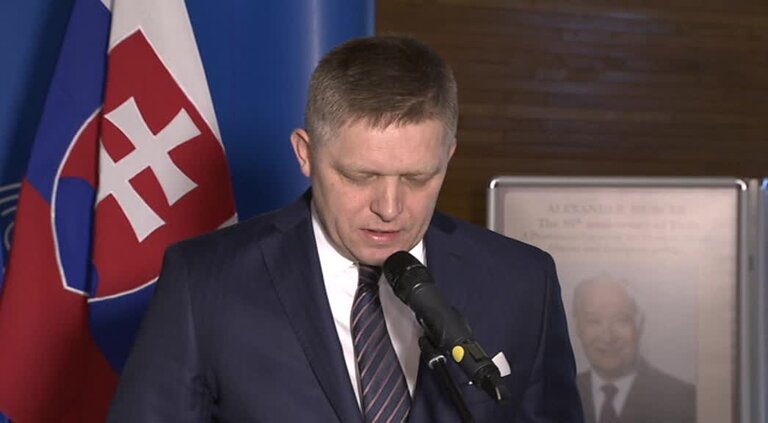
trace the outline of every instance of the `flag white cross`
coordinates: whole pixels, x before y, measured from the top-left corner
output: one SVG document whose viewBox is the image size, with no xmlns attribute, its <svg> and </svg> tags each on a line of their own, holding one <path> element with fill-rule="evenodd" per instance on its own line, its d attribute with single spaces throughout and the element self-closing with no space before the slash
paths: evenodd
<svg viewBox="0 0 768 423">
<path fill-rule="evenodd" d="M 99 162 L 100 166 L 97 205 L 111 194 L 125 214 L 137 238 L 141 242 L 155 230 L 165 224 L 164 220 L 152 210 L 130 183 L 131 179 L 148 167 L 156 177 L 169 204 L 172 205 L 198 185 L 190 179 L 174 164 L 169 155 L 170 151 L 200 134 L 199 130 L 183 107 L 166 127 L 154 135 L 147 125 L 133 97 L 131 97 L 104 117 L 110 121 L 134 144 L 135 149 L 117 162 L 113 161 L 101 144 Z"/>
</svg>

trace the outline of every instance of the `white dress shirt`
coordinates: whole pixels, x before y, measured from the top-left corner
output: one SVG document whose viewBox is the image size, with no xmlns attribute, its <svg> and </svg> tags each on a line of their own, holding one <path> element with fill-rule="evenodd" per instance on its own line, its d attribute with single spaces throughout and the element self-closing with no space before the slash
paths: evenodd
<svg viewBox="0 0 768 423">
<path fill-rule="evenodd" d="M 312 217 L 313 227 L 324 283 L 335 325 L 342 348 L 347 368 L 359 405 L 361 405 L 360 384 L 356 363 L 350 326 L 352 305 L 358 284 L 357 264 L 347 259 L 337 252 L 326 236 L 313 210 Z M 387 328 L 395 351 L 405 376 L 409 391 L 412 397 L 417 377 L 420 353 L 418 338 L 424 333 L 411 310 L 396 297 L 391 287 L 382 275 L 379 281 L 379 295 Z M 409 252 L 424 264 L 424 248 L 422 240 Z"/>
<path fill-rule="evenodd" d="M 620 416 L 627 398 L 637 374 L 636 371 L 630 374 L 610 382 L 602 379 L 594 370 L 590 371 L 592 396 L 594 403 L 596 421 L 600 420 L 603 403 L 605 402 L 606 396 L 602 389 L 605 384 L 612 384 L 617 388 L 617 392 L 614 398 L 613 405 L 617 416 Z"/>
</svg>

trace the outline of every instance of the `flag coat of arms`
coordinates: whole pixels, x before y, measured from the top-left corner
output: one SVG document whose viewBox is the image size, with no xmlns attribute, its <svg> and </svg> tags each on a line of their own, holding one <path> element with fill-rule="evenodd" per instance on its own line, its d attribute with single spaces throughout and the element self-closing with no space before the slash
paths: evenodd
<svg viewBox="0 0 768 423">
<path fill-rule="evenodd" d="M 119 375 L 159 273 L 164 250 L 172 243 L 232 223 L 236 217 L 227 164 L 203 68 L 183 1 L 115 0 L 111 3 L 92 0 L 75 1 L 21 190 L 13 244 L 7 265 L 0 309 L 0 410 L 18 422 L 103 422 Z"/>
</svg>

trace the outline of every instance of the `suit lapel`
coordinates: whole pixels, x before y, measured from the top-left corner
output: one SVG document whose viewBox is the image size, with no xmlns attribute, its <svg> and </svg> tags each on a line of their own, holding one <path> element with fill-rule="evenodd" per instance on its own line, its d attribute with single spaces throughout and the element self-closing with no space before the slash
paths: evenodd
<svg viewBox="0 0 768 423">
<path fill-rule="evenodd" d="M 426 254 L 426 263 L 430 273 L 447 303 L 459 309 L 463 309 L 466 303 L 471 300 L 470 296 L 471 292 L 467 289 L 473 277 L 471 263 L 467 262 L 468 258 L 460 250 L 460 246 L 452 236 L 456 228 L 454 223 L 441 214 L 435 213 L 430 227 L 425 236 Z"/>
<path fill-rule="evenodd" d="M 470 267 L 452 235 L 455 230 L 455 224 L 444 216 L 436 212 L 425 237 L 426 255 L 426 263 L 431 275 L 447 302 L 459 309 L 463 308 L 469 298 L 466 282 L 471 280 Z M 458 415 L 444 390 L 433 373 L 421 359 L 409 422 L 459 422 Z M 452 371 L 454 382 L 458 383 L 465 378 L 456 371 Z M 449 362 L 449 370 L 456 370 L 453 366 Z"/>
<path fill-rule="evenodd" d="M 644 370 L 645 365 L 641 362 L 638 366 L 638 370 L 635 379 L 630 388 L 622 411 L 619 415 L 620 421 L 624 422 L 641 421 L 644 414 L 648 412 L 648 404 L 644 404 L 642 400 L 642 395 L 638 395 L 637 392 L 654 392 L 655 387 L 651 384 L 647 378 L 647 374 Z"/>
<path fill-rule="evenodd" d="M 276 223 L 277 230 L 264 239 L 263 246 L 264 257 L 276 292 L 285 309 L 287 316 L 314 373 L 325 394 L 341 422 L 359 422 L 362 418 L 349 378 L 324 285 L 312 227 L 309 203 L 309 195 L 305 195 L 301 200 L 289 207 Z"/>
<path fill-rule="evenodd" d="M 577 379 L 578 388 L 582 403 L 585 422 L 590 423 L 596 422 L 596 414 L 594 406 L 594 401 L 592 395 L 592 389 L 591 374 L 588 372 L 578 376 Z"/>
</svg>

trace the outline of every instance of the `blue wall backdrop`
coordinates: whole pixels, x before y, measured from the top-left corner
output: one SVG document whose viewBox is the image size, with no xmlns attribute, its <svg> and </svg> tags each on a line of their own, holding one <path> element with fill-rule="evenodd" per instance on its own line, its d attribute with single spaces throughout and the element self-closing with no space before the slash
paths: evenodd
<svg viewBox="0 0 768 423">
<path fill-rule="evenodd" d="M 47 90 L 72 4 L 72 0 L 11 0 L 0 3 L 0 241 L 0 283 L 2 279 L 3 258 L 7 256 L 20 180 L 24 172 Z"/>
<path fill-rule="evenodd" d="M 187 5 L 204 64 L 233 178 L 236 200 L 241 219 L 284 205 L 300 194 L 308 186 L 292 156 L 289 140 L 290 130 L 302 125 L 308 78 L 317 61 L 327 50 L 349 38 L 374 33 L 374 0 L 357 1 L 327 0 L 286 0 L 275 2 L 256 2 L 245 0 L 188 0 Z M 66 24 L 72 4 L 72 0 L 11 0 L 0 3 L 0 231 L 5 232 L 12 220 L 18 183 L 22 177 Z"/>
<path fill-rule="evenodd" d="M 229 0 L 214 2 L 203 0 L 188 0 L 187 5 L 205 67 L 232 173 L 238 210 L 242 219 L 285 204 L 296 198 L 307 185 L 295 162 L 289 140 L 290 130 L 302 126 L 304 106 L 309 75 L 319 59 L 327 50 L 349 38 L 374 33 L 374 1 L 300 0 L 257 2 L 246 0 Z"/>
</svg>

